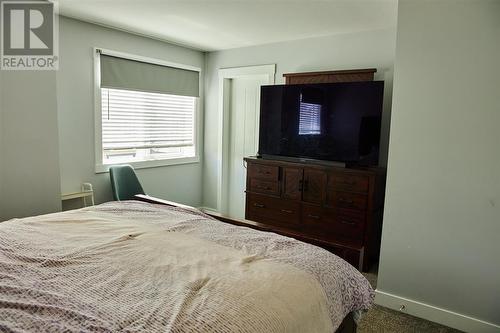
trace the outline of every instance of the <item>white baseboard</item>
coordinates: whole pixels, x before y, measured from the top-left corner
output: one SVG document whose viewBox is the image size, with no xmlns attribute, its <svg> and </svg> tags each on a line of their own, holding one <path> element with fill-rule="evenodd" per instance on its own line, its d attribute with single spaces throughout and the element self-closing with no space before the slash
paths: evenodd
<svg viewBox="0 0 500 333">
<path fill-rule="evenodd" d="M 496 333 L 500 332 L 500 326 L 492 323 L 486 322 L 481 320 L 457 313 L 448 310 L 395 295 L 378 290 L 376 291 L 375 303 L 382 306 L 441 324 L 466 332 L 477 333 Z M 402 305 L 404 305 L 404 309 L 400 310 Z"/>
<path fill-rule="evenodd" d="M 218 210 L 213 208 L 207 207 L 205 207 L 201 206 L 203 207 L 198 207 L 198 209 L 206 213 L 218 213 Z"/>
</svg>

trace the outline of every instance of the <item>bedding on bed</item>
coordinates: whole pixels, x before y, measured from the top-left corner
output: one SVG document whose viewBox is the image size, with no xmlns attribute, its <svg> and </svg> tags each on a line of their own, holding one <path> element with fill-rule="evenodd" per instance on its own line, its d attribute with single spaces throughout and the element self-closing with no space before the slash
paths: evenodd
<svg viewBox="0 0 500 333">
<path fill-rule="evenodd" d="M 348 313 L 368 309 L 373 300 L 374 293 L 367 280 L 353 267 L 328 251 L 287 237 L 220 222 L 198 211 L 150 204 L 134 201 L 108 203 L 78 210 L 8 221 L 0 224 L 0 332 L 7 332 L 223 332 L 334 332 Z"/>
</svg>

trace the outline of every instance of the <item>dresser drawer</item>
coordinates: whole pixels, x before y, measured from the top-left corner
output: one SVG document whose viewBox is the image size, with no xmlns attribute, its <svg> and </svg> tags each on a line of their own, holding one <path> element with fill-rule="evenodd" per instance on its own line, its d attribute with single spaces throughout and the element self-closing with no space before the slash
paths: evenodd
<svg viewBox="0 0 500 333">
<path fill-rule="evenodd" d="M 367 206 L 367 195 L 345 192 L 337 191 L 333 191 L 330 196 L 328 204 L 335 207 L 341 208 L 345 208 L 361 210 L 366 210 Z"/>
<path fill-rule="evenodd" d="M 361 241 L 364 235 L 365 219 L 365 212 L 346 209 L 323 208 L 318 206 L 306 205 L 303 204 L 302 209 L 301 220 L 309 231 L 322 236 L 330 238 L 334 238 L 337 236 L 354 240 Z"/>
<path fill-rule="evenodd" d="M 251 192 L 255 192 L 274 195 L 279 195 L 279 182 L 277 181 L 266 181 L 254 178 L 250 178 L 250 190 Z"/>
<path fill-rule="evenodd" d="M 335 232 L 342 235 L 350 238 L 355 239 L 361 240 L 364 235 L 364 231 L 366 216 L 364 212 L 357 211 L 345 209 L 335 209 Z"/>
<path fill-rule="evenodd" d="M 283 225 L 290 224 L 298 224 L 300 217 L 300 204 L 296 202 L 251 193 L 247 193 L 247 204 L 246 211 L 249 219 L 254 219 L 259 222 L 271 224 L 273 222 L 278 222 Z"/>
<path fill-rule="evenodd" d="M 333 189 L 337 190 L 358 192 L 367 193 L 369 188 L 369 179 L 367 176 L 344 174 L 337 174 L 335 173 L 330 175 L 329 180 L 329 187 L 333 187 Z"/>
<path fill-rule="evenodd" d="M 315 206 L 311 205 L 303 204 L 301 213 L 302 221 L 306 224 L 312 227 L 324 227 L 329 228 L 327 227 L 334 228 L 334 216 L 332 212 L 331 214 L 332 209 L 325 209 L 319 206 Z"/>
<path fill-rule="evenodd" d="M 248 166 L 248 175 L 250 178 L 254 178 L 263 180 L 278 181 L 279 175 L 279 167 L 277 166 L 273 166 L 265 165 L 254 163 L 249 163 Z"/>
</svg>

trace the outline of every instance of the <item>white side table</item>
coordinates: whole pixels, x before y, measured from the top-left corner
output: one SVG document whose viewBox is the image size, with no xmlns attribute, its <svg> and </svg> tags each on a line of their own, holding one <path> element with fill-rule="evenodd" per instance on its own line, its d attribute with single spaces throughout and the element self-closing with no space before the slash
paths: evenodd
<svg viewBox="0 0 500 333">
<path fill-rule="evenodd" d="M 88 183 L 83 183 L 81 187 L 81 191 L 79 192 L 75 192 L 64 194 L 61 195 L 61 199 L 62 201 L 75 199 L 80 198 L 82 198 L 83 207 L 87 207 L 89 205 L 88 204 L 87 200 L 90 199 L 90 205 L 93 206 L 94 204 L 94 193 L 93 189 L 92 184 Z"/>
</svg>

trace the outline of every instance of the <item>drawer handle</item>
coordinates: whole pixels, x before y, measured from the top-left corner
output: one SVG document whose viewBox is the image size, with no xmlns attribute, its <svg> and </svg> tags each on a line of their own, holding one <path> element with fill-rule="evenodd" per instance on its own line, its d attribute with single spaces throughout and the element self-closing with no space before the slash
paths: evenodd
<svg viewBox="0 0 500 333">
<path fill-rule="evenodd" d="M 269 171 L 264 171 L 260 170 L 259 173 L 262 174 L 270 175 L 272 173 Z"/>
<path fill-rule="evenodd" d="M 254 205 L 253 203 L 254 207 L 263 208 L 265 208 L 265 205 L 264 204 L 254 203 Z"/>
<path fill-rule="evenodd" d="M 291 210 L 281 209 L 281 212 L 291 214 L 294 212 Z"/>
<path fill-rule="evenodd" d="M 353 204 L 354 202 L 353 200 L 349 200 L 344 198 L 339 198 L 339 201 L 342 202 L 349 204 Z"/>
<path fill-rule="evenodd" d="M 339 221 L 343 224 L 354 225 L 356 224 L 356 222 L 344 220 Z"/>
<path fill-rule="evenodd" d="M 308 217 L 315 219 L 320 219 L 320 216 L 316 215 L 308 214 Z"/>
<path fill-rule="evenodd" d="M 267 186 L 257 186 L 258 189 L 267 190 L 271 190 L 271 188 Z"/>
<path fill-rule="evenodd" d="M 356 181 L 344 181 L 343 184 L 348 185 L 355 185 L 356 183 Z"/>
</svg>

